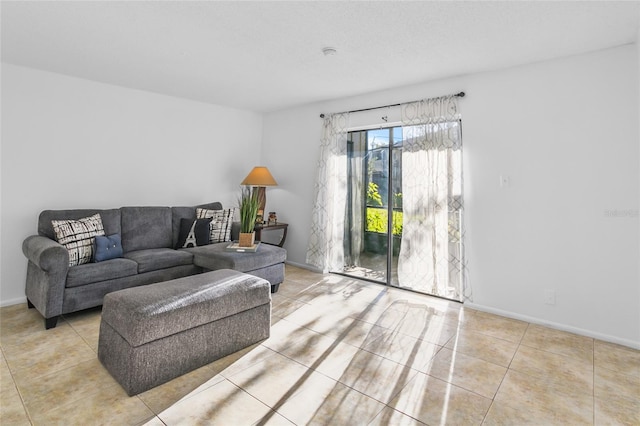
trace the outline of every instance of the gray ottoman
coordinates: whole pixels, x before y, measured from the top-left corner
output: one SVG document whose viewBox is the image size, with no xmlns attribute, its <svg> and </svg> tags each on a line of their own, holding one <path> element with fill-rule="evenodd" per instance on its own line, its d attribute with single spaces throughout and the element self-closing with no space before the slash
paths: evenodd
<svg viewBox="0 0 640 426">
<path fill-rule="evenodd" d="M 107 294 L 104 298 L 100 328 L 98 354 L 99 360 L 130 396 L 140 393 L 188 372 L 269 337 L 270 331 L 271 305 L 270 284 L 264 279 L 232 270 L 224 269 L 155 284 L 125 289 Z"/>
<path fill-rule="evenodd" d="M 285 249 L 264 243 L 259 246 L 256 252 L 232 252 L 225 250 L 229 243 L 220 243 L 185 249 L 194 255 L 193 263 L 198 266 L 208 270 L 231 269 L 247 273 L 265 279 L 270 282 L 272 294 L 277 292 L 280 283 L 284 282 L 285 263 L 287 253 Z"/>
</svg>

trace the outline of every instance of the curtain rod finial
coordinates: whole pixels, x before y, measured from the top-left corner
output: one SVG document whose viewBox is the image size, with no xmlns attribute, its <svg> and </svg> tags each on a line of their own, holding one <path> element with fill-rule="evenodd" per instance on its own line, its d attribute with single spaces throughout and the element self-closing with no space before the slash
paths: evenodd
<svg viewBox="0 0 640 426">
<path fill-rule="evenodd" d="M 320 118 L 324 118 L 325 116 L 324 112 L 323 114 L 322 112 L 320 115 Z"/>
<path fill-rule="evenodd" d="M 460 92 L 456 95 L 459 97 L 465 97 L 465 95 L 466 95 L 464 91 Z"/>
</svg>

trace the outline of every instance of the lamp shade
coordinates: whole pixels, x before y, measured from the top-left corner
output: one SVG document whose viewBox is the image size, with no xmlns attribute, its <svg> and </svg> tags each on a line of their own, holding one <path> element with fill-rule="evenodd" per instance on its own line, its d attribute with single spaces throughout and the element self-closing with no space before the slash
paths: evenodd
<svg viewBox="0 0 640 426">
<path fill-rule="evenodd" d="M 255 166 L 252 170 L 245 178 L 241 183 L 241 185 L 262 186 L 277 186 L 277 183 L 267 168 L 263 166 Z"/>
</svg>

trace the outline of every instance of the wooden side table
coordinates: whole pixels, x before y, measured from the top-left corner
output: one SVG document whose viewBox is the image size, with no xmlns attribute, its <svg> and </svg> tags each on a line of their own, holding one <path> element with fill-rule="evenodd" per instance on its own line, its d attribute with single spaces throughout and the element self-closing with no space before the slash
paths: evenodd
<svg viewBox="0 0 640 426">
<path fill-rule="evenodd" d="M 282 247 L 285 241 L 287 234 L 288 224 L 279 222 L 278 223 L 269 225 L 269 224 L 256 225 L 254 229 L 256 234 L 255 237 L 256 241 L 260 241 L 266 244 L 276 245 Z M 274 231 L 276 230 L 282 230 L 282 236 L 280 240 L 277 244 L 264 241 L 262 241 L 262 232 Z"/>
</svg>

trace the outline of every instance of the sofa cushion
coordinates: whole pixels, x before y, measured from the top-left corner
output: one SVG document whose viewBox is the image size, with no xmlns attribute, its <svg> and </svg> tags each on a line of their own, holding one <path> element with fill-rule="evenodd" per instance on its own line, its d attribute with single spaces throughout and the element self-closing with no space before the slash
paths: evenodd
<svg viewBox="0 0 640 426">
<path fill-rule="evenodd" d="M 125 253 L 124 257 L 134 261 L 138 264 L 137 272 L 142 273 L 184 265 L 189 265 L 193 263 L 193 255 L 187 251 L 162 248 L 150 249 L 136 251 Z"/>
<path fill-rule="evenodd" d="M 53 220 L 52 225 L 55 235 L 55 240 L 66 248 L 69 253 L 69 266 L 75 266 L 91 262 L 93 255 L 93 247 L 96 235 L 104 235 L 104 230 L 100 214 L 95 215 L 77 220 Z"/>
<path fill-rule="evenodd" d="M 213 218 L 209 218 L 205 219 L 181 219 L 181 228 L 176 249 L 183 248 L 202 246 L 209 244 L 210 238 L 210 224 Z"/>
<path fill-rule="evenodd" d="M 212 270 L 225 269 L 231 269 L 243 272 L 248 272 L 276 264 L 283 263 L 286 259 L 286 250 L 276 246 L 261 243 L 256 252 L 246 252 L 240 253 L 227 251 L 226 248 L 230 243 L 217 243 L 201 247 L 182 249 L 193 254 L 193 263 L 197 266 Z"/>
<path fill-rule="evenodd" d="M 107 236 L 95 236 L 94 253 L 94 262 L 100 262 L 121 257 L 122 257 L 123 253 L 121 242 L 121 238 L 119 234 L 115 234 Z"/>
<path fill-rule="evenodd" d="M 88 284 L 130 276 L 137 275 L 138 264 L 130 259 L 118 258 L 102 262 L 96 263 L 91 263 L 70 267 L 67 274 L 66 287 L 76 287 Z"/>
<path fill-rule="evenodd" d="M 196 208 L 196 218 L 212 218 L 210 227 L 211 231 L 210 239 L 210 243 L 214 243 L 231 241 L 231 234 L 233 219 L 235 212 L 234 208 L 229 209 L 215 210 Z"/>
<path fill-rule="evenodd" d="M 214 210 L 218 210 L 222 209 L 222 204 L 219 202 L 211 202 L 213 203 L 201 204 L 203 205 L 185 207 L 179 206 L 175 207 L 171 207 L 172 219 L 173 247 L 175 247 L 178 241 L 181 220 L 182 218 L 194 220 L 196 219 L 195 210 L 196 208 L 200 208 Z"/>
<path fill-rule="evenodd" d="M 173 248 L 171 208 L 167 207 L 122 207 L 121 211 L 122 225 L 121 223 L 122 233 L 121 231 L 123 249 L 125 253 L 133 251 L 156 248 Z"/>
</svg>

